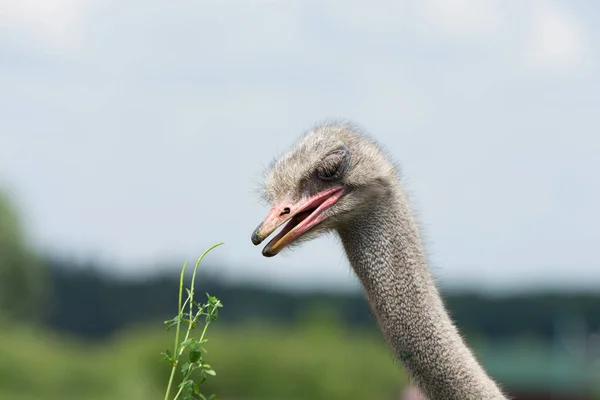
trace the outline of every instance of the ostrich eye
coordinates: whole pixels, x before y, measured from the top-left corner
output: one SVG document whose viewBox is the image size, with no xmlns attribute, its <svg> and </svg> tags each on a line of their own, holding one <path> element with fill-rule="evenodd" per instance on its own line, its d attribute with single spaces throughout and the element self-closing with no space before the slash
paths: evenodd
<svg viewBox="0 0 600 400">
<path fill-rule="evenodd" d="M 348 151 L 345 147 L 335 151 L 326 156 L 321 163 L 317 168 L 317 174 L 320 179 L 327 180 L 332 180 L 340 178 L 345 171 L 348 165 L 349 160 L 348 155 Z"/>
</svg>

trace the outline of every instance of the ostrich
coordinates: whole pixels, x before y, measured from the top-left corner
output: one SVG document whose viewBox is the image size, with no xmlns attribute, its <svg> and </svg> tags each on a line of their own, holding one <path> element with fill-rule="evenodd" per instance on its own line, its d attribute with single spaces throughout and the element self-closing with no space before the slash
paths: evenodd
<svg viewBox="0 0 600 400">
<path fill-rule="evenodd" d="M 352 268 L 363 286 L 367 299 L 388 344 L 422 392 L 431 400 L 470 400 L 507 399 L 480 365 L 461 337 L 448 314 L 428 268 L 419 230 L 400 183 L 397 169 L 383 149 L 350 122 L 320 124 L 308 131 L 290 150 L 272 164 L 266 174 L 264 185 L 264 198 L 273 206 L 266 218 L 254 231 L 251 238 L 254 245 L 258 245 L 278 228 L 287 222 L 281 231 L 264 247 L 262 254 L 267 257 L 275 256 L 283 249 L 314 238 L 323 232 L 335 232 L 339 237 Z"/>
</svg>

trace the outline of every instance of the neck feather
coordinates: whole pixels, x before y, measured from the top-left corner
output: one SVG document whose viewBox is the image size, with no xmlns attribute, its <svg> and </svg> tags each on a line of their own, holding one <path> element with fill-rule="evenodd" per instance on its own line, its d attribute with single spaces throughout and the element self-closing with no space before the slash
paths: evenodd
<svg viewBox="0 0 600 400">
<path fill-rule="evenodd" d="M 455 400 L 493 400 L 506 399 L 478 363 L 452 323 L 428 269 L 417 225 L 400 188 L 394 190 L 387 200 L 380 202 L 370 211 L 338 230 L 350 263 L 365 289 L 367 297 L 389 344 L 424 393 L 432 400 L 442 399 Z"/>
</svg>

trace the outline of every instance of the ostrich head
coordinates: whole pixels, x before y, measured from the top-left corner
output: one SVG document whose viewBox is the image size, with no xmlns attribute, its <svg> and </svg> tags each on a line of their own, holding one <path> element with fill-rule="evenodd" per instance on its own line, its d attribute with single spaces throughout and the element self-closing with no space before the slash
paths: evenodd
<svg viewBox="0 0 600 400">
<path fill-rule="evenodd" d="M 397 181 L 396 169 L 386 156 L 383 150 L 351 124 L 324 124 L 316 127 L 303 136 L 290 150 L 272 164 L 267 172 L 264 184 L 264 197 L 271 204 L 272 208 L 265 219 L 252 234 L 252 241 L 256 246 L 282 225 L 287 223 L 284 227 L 263 249 L 263 255 L 269 257 L 276 255 L 284 248 L 313 238 L 322 233 L 337 229 L 350 222 L 356 217 L 367 214 L 381 199 L 389 196 Z"/>
</svg>

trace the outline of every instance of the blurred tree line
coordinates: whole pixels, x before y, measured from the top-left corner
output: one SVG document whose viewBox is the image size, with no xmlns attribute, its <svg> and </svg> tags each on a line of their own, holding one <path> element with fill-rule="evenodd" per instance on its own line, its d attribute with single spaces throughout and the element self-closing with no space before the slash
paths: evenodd
<svg viewBox="0 0 600 400">
<path fill-rule="evenodd" d="M 52 328 L 92 338 L 102 338 L 120 330 L 132 321 L 139 323 L 157 321 L 171 317 L 176 307 L 177 277 L 175 273 L 141 281 L 126 281 L 113 279 L 98 272 L 99 266 L 95 268 L 84 268 L 67 261 L 52 260 L 47 262 L 50 283 L 54 289 L 53 307 L 44 322 Z M 465 334 L 500 340 L 511 339 L 525 335 L 551 340 L 556 333 L 556 325 L 575 318 L 584 322 L 591 331 L 600 331 L 600 295 L 579 293 L 575 294 L 547 293 L 513 295 L 504 297 L 488 297 L 481 294 L 465 293 L 445 293 L 445 299 L 454 319 Z M 199 283 L 201 290 L 217 296 L 226 306 L 219 323 L 234 324 L 261 322 L 272 324 L 291 325 L 317 313 L 324 314 L 344 325 L 368 329 L 376 329 L 375 321 L 361 293 L 347 294 L 292 292 L 245 285 L 228 285 L 203 274 Z"/>
</svg>

